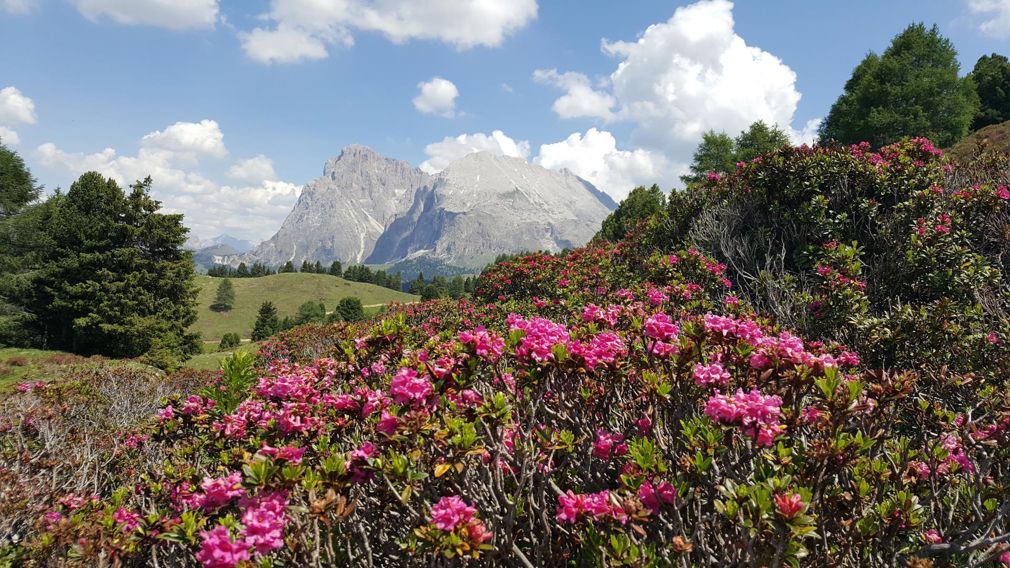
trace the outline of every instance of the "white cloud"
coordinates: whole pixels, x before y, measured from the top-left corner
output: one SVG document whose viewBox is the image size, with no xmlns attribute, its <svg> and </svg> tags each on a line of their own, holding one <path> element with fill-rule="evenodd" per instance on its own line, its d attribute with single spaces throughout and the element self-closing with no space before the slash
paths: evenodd
<svg viewBox="0 0 1010 568">
<path fill-rule="evenodd" d="M 505 156 L 517 157 L 528 159 L 530 152 L 530 145 L 528 141 L 516 141 L 509 137 L 499 130 L 495 130 L 489 135 L 482 133 L 464 134 L 454 137 L 446 137 L 442 141 L 429 144 L 424 149 L 429 158 L 418 167 L 428 173 L 437 173 L 443 169 L 451 162 L 468 154 L 483 151 Z"/>
<path fill-rule="evenodd" d="M 556 100 L 551 107 L 558 116 L 565 119 L 583 117 L 600 118 L 604 120 L 611 120 L 614 116 L 611 109 L 616 103 L 615 98 L 608 93 L 595 90 L 592 86 L 588 77 L 581 73 L 572 72 L 560 73 L 555 69 L 541 69 L 534 72 L 533 77 L 537 82 L 553 85 L 566 91 L 566 94 Z"/>
<path fill-rule="evenodd" d="M 228 176 L 234 179 L 253 182 L 261 180 L 276 180 L 277 178 L 271 159 L 264 155 L 260 154 L 252 158 L 240 161 L 232 166 L 228 172 Z"/>
<path fill-rule="evenodd" d="M 34 124 L 37 119 L 34 103 L 31 98 L 25 96 L 15 87 L 10 86 L 0 90 L 0 124 L 5 124 L 10 126 L 18 124 Z"/>
<path fill-rule="evenodd" d="M 20 138 L 16 131 L 4 126 L 0 126 L 0 143 L 7 145 L 15 145 L 20 144 Z"/>
<path fill-rule="evenodd" d="M 586 180 L 618 201 L 627 196 L 633 188 L 642 185 L 658 184 L 665 190 L 670 190 L 679 174 L 686 170 L 685 164 L 672 164 L 661 154 L 643 149 L 619 150 L 614 136 L 609 132 L 591 128 L 583 135 L 577 132 L 560 142 L 541 145 L 539 153 L 533 162 L 549 169 L 567 169 Z"/>
<path fill-rule="evenodd" d="M 185 154 L 190 158 L 194 154 L 205 154 L 217 157 L 223 157 L 228 153 L 223 141 L 223 134 L 217 122 L 205 119 L 198 123 L 188 122 L 178 122 L 160 131 L 155 131 L 144 136 L 141 141 L 141 145 L 148 148 L 157 148 Z"/>
<path fill-rule="evenodd" d="M 397 44 L 418 39 L 442 41 L 461 49 L 483 46 L 493 47 L 501 44 L 505 37 L 528 24 L 537 16 L 537 0 L 513 0 L 508 2 L 443 0 L 343 0 L 332 2 L 320 0 L 271 0 L 271 10 L 262 18 L 273 23 L 272 27 L 261 27 L 241 35 L 245 50 L 252 59 L 265 63 L 288 63 L 326 57 L 330 45 L 352 45 L 354 31 L 378 32 Z"/>
<path fill-rule="evenodd" d="M 801 144 L 813 145 L 818 137 L 818 131 L 823 119 L 821 118 L 815 118 L 807 121 L 802 129 L 798 130 L 788 127 L 787 132 L 791 143 L 795 145 L 803 145 Z"/>
<path fill-rule="evenodd" d="M 419 93 L 412 101 L 414 106 L 418 111 L 429 114 L 436 114 L 449 118 L 455 116 L 455 99 L 459 96 L 459 92 L 454 83 L 441 77 L 435 76 L 430 81 L 418 83 Z"/>
<path fill-rule="evenodd" d="M 62 170 L 76 176 L 88 171 L 96 171 L 125 185 L 150 175 L 153 180 L 153 196 L 162 202 L 166 211 L 184 213 L 186 224 L 196 236 L 205 238 L 224 233 L 256 241 L 269 238 L 290 211 L 300 191 L 300 186 L 276 179 L 270 159 L 262 155 L 234 164 L 228 173 L 243 183 L 236 184 L 220 183 L 200 170 L 200 158 L 218 159 L 222 155 L 217 144 L 204 144 L 205 138 L 180 135 L 190 130 L 176 126 L 210 123 L 214 126 L 205 130 L 220 132 L 213 120 L 200 123 L 179 123 L 142 137 L 137 155 L 122 155 L 112 148 L 89 154 L 67 152 L 50 143 L 39 146 L 33 155 L 41 165 Z"/>
<path fill-rule="evenodd" d="M 651 25 L 633 41 L 602 41 L 602 50 L 619 61 L 604 85 L 592 86 L 586 76 L 576 73 L 559 73 L 553 70 L 538 72 L 537 79 L 563 87 L 567 93 L 555 102 L 554 109 L 562 117 L 593 117 L 633 123 L 630 139 L 634 146 L 662 153 L 672 164 L 688 163 L 704 132 L 712 129 L 734 135 L 760 120 L 793 133 L 795 139 L 810 138 L 810 124 L 797 131 L 791 125 L 800 95 L 796 88 L 796 74 L 776 56 L 746 43 L 734 30 L 733 3 L 727 0 L 702 0 L 677 9 L 668 21 Z"/>
<path fill-rule="evenodd" d="M 72 0 L 79 12 L 94 22 L 106 17 L 119 24 L 134 25 L 146 25 L 178 30 L 212 27 L 217 20 L 219 11 L 218 0 Z"/>
<path fill-rule="evenodd" d="M 1003 39 L 1010 38 L 1010 0 L 968 0 L 968 8 L 971 13 L 983 15 L 986 19 L 980 23 L 979 28 L 983 33 L 992 37 Z"/>
<path fill-rule="evenodd" d="M 0 140 L 6 144 L 19 144 L 21 139 L 13 127 L 23 124 L 34 124 L 37 120 L 33 99 L 23 95 L 16 87 L 10 86 L 0 89 Z"/>
<path fill-rule="evenodd" d="M 38 7 L 38 0 L 0 0 L 0 11 L 17 15 L 26 14 Z"/>
<path fill-rule="evenodd" d="M 302 61 L 323 59 L 328 56 L 327 43 L 341 42 L 347 45 L 353 44 L 353 40 L 349 34 L 318 33 L 314 34 L 297 27 L 283 23 L 273 30 L 257 28 L 250 32 L 240 34 L 243 44 L 243 48 L 249 58 L 262 63 L 294 63 Z"/>
</svg>

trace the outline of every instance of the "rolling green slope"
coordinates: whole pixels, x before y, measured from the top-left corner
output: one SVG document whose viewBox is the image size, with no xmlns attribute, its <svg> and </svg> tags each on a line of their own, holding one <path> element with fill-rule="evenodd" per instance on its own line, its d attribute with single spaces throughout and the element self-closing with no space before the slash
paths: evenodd
<svg viewBox="0 0 1010 568">
<path fill-rule="evenodd" d="M 365 306 L 373 306 L 395 302 L 410 302 L 418 300 L 416 296 L 369 284 L 353 282 L 323 274 L 299 273 L 285 273 L 256 278 L 235 278 L 231 280 L 235 291 L 235 303 L 232 310 L 220 313 L 209 310 L 221 279 L 207 276 L 197 276 L 196 281 L 200 288 L 198 318 L 192 329 L 201 333 L 204 341 L 218 341 L 224 333 L 233 332 L 239 333 L 243 338 L 249 338 L 260 306 L 265 301 L 272 301 L 277 308 L 280 317 L 294 316 L 299 306 L 306 301 L 322 301 L 328 312 L 332 311 L 339 300 L 345 297 L 358 297 Z"/>
</svg>

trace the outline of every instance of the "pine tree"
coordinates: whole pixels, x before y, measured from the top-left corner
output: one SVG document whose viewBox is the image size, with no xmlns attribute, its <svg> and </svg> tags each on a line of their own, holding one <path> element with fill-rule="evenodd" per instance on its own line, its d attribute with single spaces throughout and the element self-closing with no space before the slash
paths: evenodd
<svg viewBox="0 0 1010 568">
<path fill-rule="evenodd" d="M 922 24 L 913 24 L 896 37 L 882 56 L 871 53 L 855 68 L 840 97 L 833 105 L 820 130 L 821 143 L 833 141 L 846 145 L 866 141 L 877 147 L 895 142 L 905 137 L 925 136 L 938 146 L 950 146 L 964 137 L 979 107 L 979 101 L 973 81 L 968 77 L 960 78 L 956 51 L 950 41 L 942 36 L 935 25 L 929 30 Z"/>
<path fill-rule="evenodd" d="M 277 271 L 280 273 L 291 273 L 295 272 L 295 268 L 293 262 L 289 260 Z"/>
<path fill-rule="evenodd" d="M 216 293 L 215 301 L 211 304 L 210 309 L 217 312 L 231 311 L 235 300 L 235 294 L 233 286 L 229 278 L 225 278 L 218 286 Z"/>
<path fill-rule="evenodd" d="M 329 274 L 333 276 L 340 277 L 343 275 L 342 266 L 340 261 L 333 261 L 329 269 Z"/>
<path fill-rule="evenodd" d="M 725 173 L 734 171 L 736 162 L 735 155 L 735 142 L 728 134 L 709 131 L 703 134 L 702 140 L 694 154 L 690 168 L 691 174 L 682 176 L 681 181 L 686 185 L 703 181 L 708 172 Z"/>
<path fill-rule="evenodd" d="M 656 184 L 649 188 L 639 187 L 635 188 L 602 223 L 601 229 L 595 238 L 616 242 L 625 236 L 626 231 L 634 227 L 638 222 L 649 218 L 665 210 L 666 199 L 664 194 Z"/>
<path fill-rule="evenodd" d="M 360 321 L 364 319 L 364 309 L 361 300 L 356 297 L 345 297 L 339 301 L 335 311 L 340 317 L 341 321 L 352 322 Z"/>
<path fill-rule="evenodd" d="M 18 300 L 35 316 L 30 325 L 32 333 L 42 345 L 83 354 L 100 354 L 113 357 L 135 357 L 146 354 L 153 363 L 168 367 L 200 350 L 198 336 L 187 329 L 196 319 L 196 291 L 191 253 L 183 249 L 187 232 L 180 215 L 159 213 L 160 204 L 149 196 L 151 179 L 136 183 L 127 195 L 114 181 L 92 171 L 81 176 L 65 195 L 57 193 L 38 208 L 36 232 L 40 239 L 25 267 L 31 269 L 31 285 Z"/>
<path fill-rule="evenodd" d="M 36 181 L 22 159 L 17 153 L 0 143 L 0 219 L 16 214 L 26 206 L 37 199 L 41 191 L 41 187 L 36 185 Z"/>
<path fill-rule="evenodd" d="M 266 300 L 260 306 L 251 337 L 253 341 L 261 341 L 277 333 L 281 328 L 281 323 L 276 309 L 272 302 Z"/>
</svg>

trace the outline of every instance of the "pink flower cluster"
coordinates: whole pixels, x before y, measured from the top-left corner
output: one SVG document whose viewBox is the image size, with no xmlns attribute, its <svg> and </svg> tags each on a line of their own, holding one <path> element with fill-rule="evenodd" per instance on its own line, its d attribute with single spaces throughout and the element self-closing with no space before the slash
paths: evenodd
<svg viewBox="0 0 1010 568">
<path fill-rule="evenodd" d="M 707 365 L 697 363 L 694 369 L 693 376 L 695 383 L 701 386 L 725 386 L 727 382 L 730 378 L 730 374 L 724 369 L 721 363 L 717 361 Z"/>
<path fill-rule="evenodd" d="M 395 401 L 401 404 L 410 403 L 416 407 L 423 406 L 425 402 L 433 393 L 433 388 L 430 382 L 427 378 L 418 376 L 418 374 L 413 368 L 401 368 L 393 379 L 390 386 L 390 392 L 393 396 Z"/>
<path fill-rule="evenodd" d="M 618 359 L 627 355 L 627 349 L 620 336 L 612 332 L 604 332 L 594 336 L 586 345 L 574 340 L 569 347 L 572 354 L 582 356 L 588 369 L 593 369 L 600 364 L 614 364 Z"/>
<path fill-rule="evenodd" d="M 233 568 L 242 562 L 249 561 L 251 557 L 247 543 L 241 540 L 233 541 L 227 527 L 219 525 L 209 531 L 204 531 L 200 533 L 202 543 L 201 548 L 196 555 L 197 560 L 206 568 Z"/>
<path fill-rule="evenodd" d="M 465 345 L 472 345 L 477 356 L 488 360 L 492 362 L 496 361 L 502 356 L 504 345 L 504 340 L 496 335 L 490 333 L 481 326 L 472 331 L 461 331 L 458 336 L 460 342 Z"/>
<path fill-rule="evenodd" d="M 794 493 L 779 493 L 774 496 L 774 501 L 779 512 L 785 519 L 791 519 L 802 513 L 807 504 L 803 502 L 801 495 Z"/>
<path fill-rule="evenodd" d="M 454 532 L 458 527 L 463 527 L 463 536 L 469 540 L 472 544 L 479 545 L 491 539 L 492 535 L 484 523 L 475 517 L 476 509 L 468 505 L 460 496 L 443 496 L 431 509 L 430 522 L 438 529 L 445 532 Z"/>
<path fill-rule="evenodd" d="M 776 436 L 784 432 L 785 427 L 777 422 L 781 415 L 782 399 L 777 396 L 766 396 L 756 389 L 748 393 L 739 390 L 732 396 L 717 394 L 709 398 L 705 405 L 704 412 L 711 419 L 717 422 L 738 426 L 746 434 L 752 437 L 760 446 L 771 446 Z"/>
<path fill-rule="evenodd" d="M 608 460 L 612 457 L 619 457 L 626 454 L 628 450 L 628 446 L 624 441 L 624 437 L 619 434 L 609 432 L 603 428 L 596 431 L 596 437 L 593 446 L 593 455 L 598 458 L 604 460 Z"/>
<path fill-rule="evenodd" d="M 673 485 L 666 481 L 662 481 L 654 486 L 647 478 L 639 488 L 638 495 L 643 504 L 653 512 L 653 514 L 658 514 L 663 504 L 672 505 L 676 497 L 676 489 Z"/>
<path fill-rule="evenodd" d="M 623 524 L 629 519 L 622 508 L 611 503 L 609 491 L 605 490 L 596 493 L 576 494 L 570 490 L 563 494 L 559 495 L 556 513 L 556 519 L 560 522 L 572 524 L 587 518 L 593 521 L 616 520 Z"/>
<path fill-rule="evenodd" d="M 562 345 L 567 347 L 570 338 L 566 327 L 562 324 L 557 324 L 546 318 L 536 317 L 526 320 L 514 313 L 508 316 L 507 322 L 511 330 L 521 330 L 525 332 L 521 342 L 516 351 L 516 355 L 521 359 L 532 360 L 539 363 L 553 359 L 553 349 L 555 345 Z"/>
<path fill-rule="evenodd" d="M 601 322 L 606 324 L 611 327 L 615 327 L 623 310 L 622 306 L 614 304 L 608 305 L 605 309 L 591 303 L 584 306 L 581 316 L 583 321 L 588 323 L 593 322 Z"/>
<path fill-rule="evenodd" d="M 242 503 L 244 510 L 242 517 L 243 530 L 242 535 L 246 545 L 252 547 L 257 554 L 263 555 L 282 547 L 284 543 L 283 535 L 286 522 L 287 496 L 281 492 L 269 492 L 257 496 Z"/>
<path fill-rule="evenodd" d="M 234 499 L 245 495 L 245 491 L 242 486 L 242 475 L 238 472 L 233 472 L 225 476 L 217 478 L 205 477 L 201 485 L 203 493 L 195 503 L 200 507 L 207 510 L 214 510 L 228 504 Z"/>
<path fill-rule="evenodd" d="M 654 340 L 649 347 L 649 352 L 659 357 L 665 358 L 677 352 L 677 348 L 675 344 L 678 338 L 679 329 L 678 325 L 671 320 L 670 316 L 664 313 L 658 313 L 651 316 L 645 321 L 644 328 L 646 336 Z"/>
</svg>

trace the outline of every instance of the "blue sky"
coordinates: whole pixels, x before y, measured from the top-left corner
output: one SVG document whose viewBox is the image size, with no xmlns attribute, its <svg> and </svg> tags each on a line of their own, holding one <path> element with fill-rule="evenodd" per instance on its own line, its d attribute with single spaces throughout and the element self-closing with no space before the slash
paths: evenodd
<svg viewBox="0 0 1010 568">
<path fill-rule="evenodd" d="M 703 130 L 737 131 L 758 118 L 791 128 L 796 140 L 808 139 L 815 120 L 824 116 L 856 63 L 870 50 L 883 51 L 892 37 L 914 20 L 937 25 L 958 49 L 965 73 L 982 53 L 1010 53 L 1010 0 L 917 0 L 824 2 L 764 0 L 682 2 L 578 0 L 517 0 L 479 3 L 457 0 L 23 0 L 0 0 L 0 29 L 5 55 L 0 60 L 0 137 L 23 155 L 46 187 L 66 186 L 87 168 L 127 181 L 149 172 L 155 179 L 155 194 L 169 209 L 183 212 L 197 236 L 208 237 L 224 232 L 257 241 L 276 230 L 303 185 L 347 144 L 361 143 L 434 172 L 462 153 L 480 149 L 521 156 L 549 168 L 568 167 L 619 199 L 636 184 L 658 182 L 666 189 L 673 188 Z"/>
</svg>

